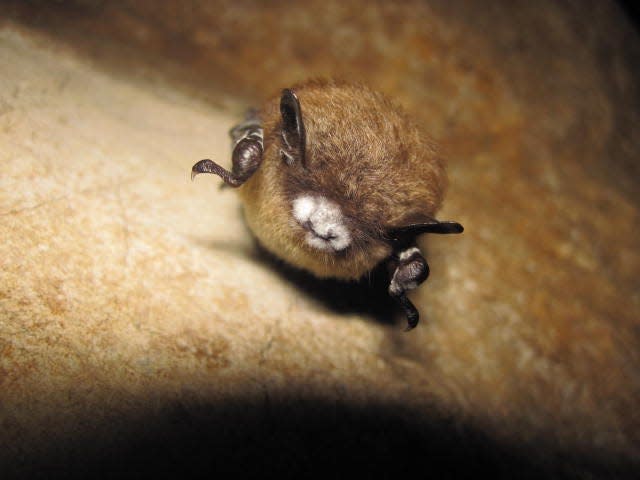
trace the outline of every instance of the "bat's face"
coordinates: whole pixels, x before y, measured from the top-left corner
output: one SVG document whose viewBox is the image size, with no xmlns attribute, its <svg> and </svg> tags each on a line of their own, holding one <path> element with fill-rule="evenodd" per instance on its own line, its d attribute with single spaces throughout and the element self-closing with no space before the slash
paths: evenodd
<svg viewBox="0 0 640 480">
<path fill-rule="evenodd" d="M 260 204 L 245 201 L 245 217 L 250 228 L 263 245 L 274 254 L 292 265 L 309 271 L 321 278 L 328 277 L 351 279 L 359 279 L 392 253 L 392 248 L 388 240 L 365 231 L 356 220 L 346 214 L 341 204 L 317 191 L 305 191 L 295 195 L 290 200 L 285 197 L 270 198 L 268 203 Z M 248 189 L 256 183 L 252 181 L 247 183 Z"/>
<path fill-rule="evenodd" d="M 355 214 L 354 205 L 344 198 L 337 199 L 318 189 L 308 189 L 292 193 L 287 199 L 287 218 L 288 228 L 284 231 L 288 238 L 284 250 L 295 253 L 297 262 L 303 264 L 305 268 L 320 276 L 336 276 L 344 278 L 359 278 L 391 254 L 392 248 L 389 240 L 384 235 Z"/>
<path fill-rule="evenodd" d="M 290 189 L 285 195 L 270 195 L 268 189 L 253 193 L 250 200 L 245 201 L 245 217 L 251 229 L 265 247 L 292 265 L 309 271 L 320 277 L 360 278 L 392 253 L 392 248 L 388 239 L 354 215 L 354 205 L 317 188 Z M 251 188 L 265 178 L 257 172 L 255 180 L 247 182 L 247 187 Z M 254 202 L 257 197 L 265 201 Z M 287 175 L 283 175 L 283 184 L 288 183 L 284 179 Z"/>
</svg>

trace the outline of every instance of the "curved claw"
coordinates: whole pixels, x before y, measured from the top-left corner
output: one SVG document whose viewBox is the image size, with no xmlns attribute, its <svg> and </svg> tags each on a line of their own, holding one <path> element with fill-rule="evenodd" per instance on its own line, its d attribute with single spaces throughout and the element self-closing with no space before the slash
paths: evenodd
<svg viewBox="0 0 640 480">
<path fill-rule="evenodd" d="M 200 161 L 193 165 L 191 173 L 191 180 L 193 181 L 196 176 L 202 173 L 212 173 L 212 170 L 210 164 L 214 162 L 208 159 L 205 159 Z"/>
<path fill-rule="evenodd" d="M 418 325 L 419 321 L 419 312 L 413 304 L 407 297 L 404 293 L 396 298 L 398 302 L 401 306 L 406 314 L 407 320 L 407 326 L 404 330 L 405 332 L 409 331 L 413 329 Z"/>
<path fill-rule="evenodd" d="M 233 187 L 239 187 L 243 182 L 238 179 L 231 173 L 216 163 L 209 159 L 203 159 L 193 165 L 191 175 L 191 181 L 198 175 L 202 173 L 209 173 L 218 175 L 223 179 L 225 183 Z"/>
<path fill-rule="evenodd" d="M 257 133 L 241 139 L 237 143 L 232 154 L 232 161 L 233 167 L 231 173 L 210 159 L 204 159 L 196 163 L 192 168 L 191 179 L 193 180 L 199 173 L 212 173 L 221 177 L 225 184 L 235 188 L 240 186 L 252 176 L 259 166 L 262 160 L 263 149 L 260 135 Z"/>
</svg>

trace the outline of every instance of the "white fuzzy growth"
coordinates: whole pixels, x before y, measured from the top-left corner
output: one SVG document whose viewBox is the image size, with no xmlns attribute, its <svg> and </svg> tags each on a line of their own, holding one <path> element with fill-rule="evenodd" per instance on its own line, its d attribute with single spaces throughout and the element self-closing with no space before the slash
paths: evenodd
<svg viewBox="0 0 640 480">
<path fill-rule="evenodd" d="M 396 296 L 408 291 L 416 289 L 418 287 L 418 283 L 414 281 L 411 281 L 404 284 L 400 284 L 397 279 L 398 269 L 396 269 L 393 276 L 388 290 L 391 295 Z"/>
<path fill-rule="evenodd" d="M 309 220 L 309 218 L 317 206 L 314 197 L 304 195 L 295 199 L 293 203 L 293 213 L 294 217 L 299 223 L 303 224 Z"/>
<path fill-rule="evenodd" d="M 402 288 L 399 284 L 396 278 L 397 274 L 397 268 L 393 276 L 389 286 L 389 293 L 393 296 L 397 296 L 404 292 Z"/>
<path fill-rule="evenodd" d="M 405 250 L 400 253 L 399 257 L 400 261 L 404 261 L 410 258 L 413 254 L 418 253 L 421 251 L 416 247 L 412 247 L 410 248 Z"/>
<path fill-rule="evenodd" d="M 319 250 L 326 251 L 340 251 L 348 247 L 351 243 L 351 236 L 339 205 L 320 195 L 307 195 L 298 196 L 294 201 L 292 213 L 298 223 L 309 230 L 305 238 L 307 244 Z"/>
<path fill-rule="evenodd" d="M 414 281 L 409 281 L 404 283 L 400 283 L 397 278 L 399 272 L 401 267 L 397 267 L 392 277 L 389 288 L 389 294 L 396 296 L 401 294 L 404 292 L 415 289 L 419 286 L 418 282 Z M 419 248 L 415 247 L 411 247 L 407 249 L 400 252 L 399 257 L 400 262 L 404 262 L 410 259 L 415 253 L 420 254 Z"/>
</svg>

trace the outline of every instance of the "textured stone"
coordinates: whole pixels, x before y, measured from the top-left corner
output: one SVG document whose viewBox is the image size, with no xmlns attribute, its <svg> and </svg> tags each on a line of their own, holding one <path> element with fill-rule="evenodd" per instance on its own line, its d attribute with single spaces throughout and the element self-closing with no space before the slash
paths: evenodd
<svg viewBox="0 0 640 480">
<path fill-rule="evenodd" d="M 639 37 L 614 4 L 603 2 L 409 2 L 405 3 L 311 2 L 295 7 L 279 1 L 262 8 L 250 2 L 82 2 L 9 2 L 0 8 L 5 20 L 0 31 L 0 377 L 0 460 L 12 474 L 71 469 L 84 474 L 104 465 L 146 470 L 178 463 L 188 472 L 225 467 L 256 471 L 267 466 L 298 471 L 338 459 L 355 459 L 370 471 L 414 463 L 427 470 L 472 476 L 481 469 L 508 477 L 510 471 L 600 477 L 631 472 L 640 457 L 640 308 L 639 79 Z M 237 197 L 207 181 L 188 182 L 190 164 L 201 158 L 229 159 L 227 131 L 246 105 L 298 80 L 319 74 L 364 81 L 401 100 L 448 152 L 451 187 L 441 217 L 458 219 L 466 228 L 464 236 L 423 240 L 433 275 L 414 297 L 425 319 L 418 329 L 405 335 L 390 303 L 365 288 L 316 281 L 285 269 L 256 249 L 244 226 Z"/>
</svg>

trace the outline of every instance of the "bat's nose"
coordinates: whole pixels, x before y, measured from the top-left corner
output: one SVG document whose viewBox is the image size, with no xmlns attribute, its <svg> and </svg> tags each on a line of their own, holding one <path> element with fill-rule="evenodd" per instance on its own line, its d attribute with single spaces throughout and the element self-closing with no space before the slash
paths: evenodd
<svg viewBox="0 0 640 480">
<path fill-rule="evenodd" d="M 312 220 L 308 220 L 302 224 L 304 228 L 312 233 L 316 236 L 324 240 L 328 241 L 336 238 L 337 236 L 331 228 L 325 229 L 319 228 L 314 224 Z"/>
<path fill-rule="evenodd" d="M 305 242 L 312 247 L 324 251 L 342 251 L 351 244 L 351 236 L 340 207 L 337 203 L 333 202 L 322 196 L 305 194 L 295 199 L 293 203 L 293 216 L 300 226 L 306 230 Z"/>
</svg>

